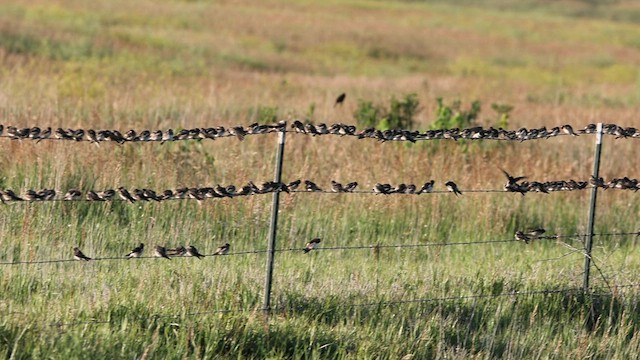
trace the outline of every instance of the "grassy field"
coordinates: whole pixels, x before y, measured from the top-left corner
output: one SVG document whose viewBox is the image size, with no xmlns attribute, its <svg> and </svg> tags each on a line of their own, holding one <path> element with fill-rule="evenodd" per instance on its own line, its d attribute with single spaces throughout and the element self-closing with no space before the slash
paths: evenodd
<svg viewBox="0 0 640 360">
<path fill-rule="evenodd" d="M 635 127 L 640 98 L 640 7 L 633 1 L 484 1 L 369 1 L 80 1 L 6 1 L 0 4 L 0 123 L 19 126 L 158 129 L 245 124 L 268 118 L 352 123 L 360 100 L 388 106 L 390 100 L 415 92 L 422 108 L 415 118 L 417 129 L 427 129 L 434 119 L 439 96 L 449 105 L 460 99 L 464 110 L 476 99 L 483 105 L 477 124 L 496 125 L 499 117 L 491 104 L 512 104 L 508 128 L 552 126 L 570 123 L 577 129 L 597 120 Z M 581 287 L 584 259 L 581 238 L 522 243 L 343 250 L 277 252 L 275 264 L 272 317 L 261 313 L 266 257 L 264 252 L 221 257 L 124 260 L 0 266 L 0 353 L 9 359 L 46 358 L 374 358 L 378 359 L 479 358 L 634 358 L 639 351 L 640 297 L 635 285 L 640 263 L 636 236 L 596 237 L 591 278 L 596 295 L 554 290 Z M 323 247 L 454 243 L 512 239 L 516 230 L 540 226 L 555 234 L 586 233 L 589 195 L 588 191 L 529 195 L 480 193 L 403 196 L 282 194 L 277 248 L 300 248 L 313 237 L 321 237 Z M 73 245 L 94 257 L 122 257 L 137 244 L 194 245 L 207 255 L 227 241 L 235 252 L 267 249 L 271 196 L 204 201 L 181 201 L 147 204 L 60 202 L 8 204 L 0 207 L 0 262 L 71 259 Z M 312 179 L 325 188 L 332 179 L 362 184 L 436 181 L 439 191 L 450 178 L 464 189 L 499 189 L 505 181 L 499 168 L 537 180 L 588 179 L 593 168 L 593 136 L 514 143 L 463 144 L 441 141 L 413 145 L 331 137 L 311 137 L 287 136 L 283 179 Z M 201 142 L 110 144 L 0 140 L 0 188 L 39 189 L 176 188 L 272 180 L 277 141 L 275 135 Z M 640 204 L 632 192 L 608 190 L 599 194 L 596 233 L 639 231 Z M 605 139 L 601 172 L 603 177 L 640 177 L 635 140 Z M 345 105 L 333 107 L 335 96 L 346 91 Z"/>
</svg>

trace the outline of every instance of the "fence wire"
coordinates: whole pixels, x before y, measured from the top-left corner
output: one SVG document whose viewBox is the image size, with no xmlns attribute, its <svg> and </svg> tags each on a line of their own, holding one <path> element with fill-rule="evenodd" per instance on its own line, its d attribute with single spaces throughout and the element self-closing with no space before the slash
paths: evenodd
<svg viewBox="0 0 640 360">
<path fill-rule="evenodd" d="M 524 244 L 523 241 L 513 238 L 509 239 L 504 239 L 475 241 L 453 242 L 427 243 L 401 244 L 379 244 L 348 246 L 324 246 L 313 248 L 312 252 L 333 251 L 339 251 L 388 249 L 393 248 L 399 249 L 418 248 L 481 245 L 518 242 L 526 246 L 532 246 L 532 244 Z M 49 264 L 75 262 L 89 263 L 96 261 L 130 261 L 132 262 L 144 260 L 167 260 L 157 256 L 143 256 L 131 259 L 124 256 L 118 257 L 95 257 L 88 261 L 77 260 L 72 258 L 62 259 L 46 259 L 26 261 L 0 262 L 0 265 L 26 265 Z M 236 256 L 267 253 L 267 249 L 255 249 L 226 253 L 228 254 L 220 255 L 214 253 L 202 254 L 203 257 L 219 257 Z M 587 234 L 566 234 L 562 235 L 554 235 L 540 236 L 530 239 L 531 242 L 544 241 L 573 238 L 579 239 L 588 236 Z M 640 236 L 640 232 L 621 232 L 617 233 L 594 233 L 593 237 L 616 236 Z M 287 252 L 304 252 L 309 249 L 305 247 L 278 248 L 273 251 L 282 253 Z M 173 259 L 189 259 L 194 258 L 189 256 L 169 256 Z"/>
</svg>

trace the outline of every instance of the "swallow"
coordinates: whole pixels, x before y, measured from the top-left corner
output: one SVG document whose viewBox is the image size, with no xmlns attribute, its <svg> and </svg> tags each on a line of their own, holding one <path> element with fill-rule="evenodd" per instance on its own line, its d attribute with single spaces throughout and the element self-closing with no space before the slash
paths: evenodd
<svg viewBox="0 0 640 360">
<path fill-rule="evenodd" d="M 89 190 L 86 194 L 86 200 L 91 201 L 103 201 L 103 200 L 95 191 L 91 190 Z"/>
<path fill-rule="evenodd" d="M 571 125 L 567 124 L 561 127 L 561 129 L 565 134 L 573 136 L 579 136 L 579 135 L 575 133 Z"/>
<path fill-rule="evenodd" d="M 390 184 L 386 184 L 376 183 L 373 189 L 374 193 L 378 194 L 382 194 L 386 195 L 391 193 L 392 189 L 391 185 Z"/>
<path fill-rule="evenodd" d="M 452 192 L 457 196 L 462 194 L 455 183 L 452 181 L 447 181 L 445 184 L 445 185 L 448 190 L 448 191 Z"/>
<path fill-rule="evenodd" d="M 192 257 L 196 257 L 199 259 L 201 259 L 205 257 L 204 255 L 200 254 L 198 250 L 193 246 L 187 246 L 186 251 L 186 255 Z"/>
<path fill-rule="evenodd" d="M 540 228 L 536 228 L 538 229 L 532 229 L 527 231 L 526 234 L 528 236 L 531 238 L 538 238 L 543 235 L 546 231 L 547 230 Z"/>
<path fill-rule="evenodd" d="M 121 186 L 122 187 L 118 187 L 118 194 L 121 199 L 125 201 L 129 201 L 129 202 L 133 203 L 136 201 L 127 189 Z"/>
<path fill-rule="evenodd" d="M 294 181 L 293 181 L 287 184 L 287 188 L 288 187 L 290 191 L 295 191 L 301 183 L 301 180 L 299 179 Z"/>
<path fill-rule="evenodd" d="M 23 201 L 25 200 L 21 198 L 15 194 L 15 192 L 10 189 L 5 189 L 2 196 L 5 201 Z"/>
<path fill-rule="evenodd" d="M 321 241 L 321 239 L 319 238 L 314 238 L 306 244 L 305 248 L 303 249 L 304 253 L 307 253 L 316 248 Z"/>
<path fill-rule="evenodd" d="M 530 240 L 530 237 L 525 234 L 521 231 L 517 231 L 515 234 L 515 239 L 521 241 L 525 242 L 525 244 L 528 244 Z"/>
<path fill-rule="evenodd" d="M 244 140 L 244 139 L 247 134 L 246 130 L 241 126 L 237 126 L 232 128 L 232 134 L 234 134 L 240 141 Z"/>
<path fill-rule="evenodd" d="M 76 260 L 83 261 L 81 260 L 88 261 L 92 259 L 83 254 L 81 250 L 77 247 L 74 247 L 73 250 L 74 259 Z"/>
<path fill-rule="evenodd" d="M 417 193 L 418 194 L 427 193 L 431 193 L 433 190 L 435 182 L 435 180 L 431 180 L 431 181 L 425 183 L 422 187 Z"/>
<path fill-rule="evenodd" d="M 171 253 L 167 255 L 176 256 L 184 256 L 187 252 L 187 251 L 184 246 L 179 246 L 174 249 L 167 249 L 168 254 L 169 252 Z"/>
<path fill-rule="evenodd" d="M 344 192 L 344 188 L 343 188 L 342 184 L 339 183 L 333 180 L 331 180 L 331 187 L 332 191 L 337 193 Z"/>
<path fill-rule="evenodd" d="M 140 243 L 140 245 L 132 250 L 132 251 L 125 256 L 128 258 L 138 258 L 142 256 L 144 249 L 144 244 L 142 243 Z"/>
<path fill-rule="evenodd" d="M 71 189 L 65 194 L 63 199 L 66 201 L 71 201 L 76 200 L 81 197 L 81 193 L 79 190 L 75 189 Z"/>
<path fill-rule="evenodd" d="M 527 178 L 524 176 L 520 176 L 514 177 L 509 174 L 504 170 L 500 168 L 500 169 L 507 178 L 507 183 L 509 186 L 512 185 L 516 184 L 517 182 Z"/>
<path fill-rule="evenodd" d="M 309 180 L 305 180 L 304 182 L 306 191 L 311 192 L 318 192 L 322 191 L 322 189 L 318 187 L 315 183 Z"/>
<path fill-rule="evenodd" d="M 156 257 L 160 257 L 165 258 L 171 260 L 171 258 L 167 255 L 167 251 L 165 247 L 158 245 L 157 245 L 154 250 L 154 256 Z"/>
<path fill-rule="evenodd" d="M 51 127 L 47 127 L 47 129 L 46 129 L 41 132 L 39 137 L 36 143 L 38 143 L 43 140 L 49 139 L 50 138 L 52 133 L 52 129 Z M 0 128 L 0 132 L 1 134 L 1 130 Z"/>
<path fill-rule="evenodd" d="M 225 243 L 225 244 L 219 247 L 213 254 L 214 255 L 226 255 L 229 253 L 230 245 L 229 243 Z"/>
<path fill-rule="evenodd" d="M 28 201 L 34 201 L 43 199 L 34 191 L 35 190 L 28 189 L 30 190 L 27 190 L 24 196 L 24 198 Z"/>
<path fill-rule="evenodd" d="M 112 189 L 109 189 L 98 193 L 98 195 L 102 201 L 111 201 L 114 197 L 116 192 Z"/>
<path fill-rule="evenodd" d="M 295 132 L 302 133 L 306 133 L 305 127 L 303 123 L 298 120 L 295 120 L 292 124 L 292 128 Z"/>
<path fill-rule="evenodd" d="M 344 186 L 344 191 L 347 192 L 353 192 L 357 188 L 358 184 L 357 182 L 351 182 Z"/>
<path fill-rule="evenodd" d="M 406 194 L 415 194 L 416 192 L 416 185 L 412 184 L 408 184 L 405 191 Z"/>
<path fill-rule="evenodd" d="M 161 144 L 168 141 L 173 141 L 174 139 L 174 134 L 173 129 L 168 129 L 167 131 L 163 133 L 162 138 Z"/>
<path fill-rule="evenodd" d="M 341 93 L 336 99 L 335 104 L 334 102 L 334 107 L 338 105 L 343 105 L 344 102 L 346 97 L 346 93 Z"/>
<path fill-rule="evenodd" d="M 97 147 L 99 144 L 95 130 L 91 129 L 90 128 L 87 132 L 88 138 L 91 143 L 95 143 Z"/>
<path fill-rule="evenodd" d="M 392 192 L 396 193 L 400 193 L 401 194 L 405 193 L 407 189 L 407 185 L 403 183 L 401 183 L 394 189 L 392 189 Z"/>
</svg>

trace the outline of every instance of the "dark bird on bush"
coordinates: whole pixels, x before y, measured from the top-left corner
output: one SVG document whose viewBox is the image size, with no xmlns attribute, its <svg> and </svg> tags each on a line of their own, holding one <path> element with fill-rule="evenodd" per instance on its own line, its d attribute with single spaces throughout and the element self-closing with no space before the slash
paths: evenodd
<svg viewBox="0 0 640 360">
<path fill-rule="evenodd" d="M 201 259 L 205 257 L 204 255 L 200 254 L 198 250 L 193 246 L 187 246 L 186 251 L 186 255 L 192 257 L 196 257 L 199 259 Z"/>
<path fill-rule="evenodd" d="M 461 195 L 462 195 L 461 191 L 458 188 L 456 184 L 452 181 L 447 181 L 445 184 L 445 185 L 448 190 L 448 191 L 453 192 L 456 196 Z"/>
<path fill-rule="evenodd" d="M 78 247 L 74 247 L 73 250 L 74 259 L 82 261 L 82 260 L 87 261 L 91 260 L 91 258 L 90 258 L 83 254 L 83 253 Z"/>
<path fill-rule="evenodd" d="M 169 260 L 171 260 L 171 259 L 167 254 L 166 248 L 162 246 L 158 245 L 155 247 L 154 256 L 156 257 L 160 257 L 165 258 Z"/>
<path fill-rule="evenodd" d="M 334 107 L 338 105 L 342 105 L 344 102 L 346 97 L 346 93 L 342 93 L 337 97 L 335 102 Z"/>
<path fill-rule="evenodd" d="M 142 256 L 144 249 L 144 244 L 142 243 L 140 243 L 140 245 L 132 250 L 131 252 L 126 255 L 126 257 L 131 258 L 138 258 Z"/>
<path fill-rule="evenodd" d="M 229 243 L 225 243 L 225 244 L 219 247 L 213 254 L 214 255 L 226 255 L 229 253 L 230 245 Z"/>
<path fill-rule="evenodd" d="M 306 244 L 305 248 L 303 249 L 304 253 L 307 253 L 314 249 L 316 249 L 321 241 L 321 239 L 319 238 L 314 238 Z"/>
</svg>

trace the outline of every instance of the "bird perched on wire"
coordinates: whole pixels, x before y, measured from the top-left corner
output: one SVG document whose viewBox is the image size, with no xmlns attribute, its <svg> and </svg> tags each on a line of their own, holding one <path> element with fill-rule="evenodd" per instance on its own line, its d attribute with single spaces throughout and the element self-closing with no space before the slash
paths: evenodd
<svg viewBox="0 0 640 360">
<path fill-rule="evenodd" d="M 579 136 L 579 135 L 575 133 L 571 125 L 567 124 L 566 124 L 562 126 L 561 129 L 565 134 L 573 136 Z"/>
<path fill-rule="evenodd" d="M 83 261 L 81 260 L 87 261 L 91 260 L 91 258 L 86 256 L 78 247 L 74 247 L 73 250 L 74 259 L 76 260 Z"/>
<path fill-rule="evenodd" d="M 533 239 L 538 238 L 543 235 L 546 231 L 546 230 L 542 228 L 539 228 L 535 229 L 527 230 L 526 235 Z"/>
<path fill-rule="evenodd" d="M 521 231 L 517 231 L 515 234 L 515 239 L 521 241 L 525 242 L 525 244 L 529 244 L 529 241 L 532 239 L 527 235 L 525 234 Z"/>
<path fill-rule="evenodd" d="M 167 251 L 165 247 L 163 246 L 157 245 L 154 250 L 154 256 L 156 257 L 160 257 L 165 258 L 169 260 L 171 260 L 171 258 L 167 255 Z"/>
<path fill-rule="evenodd" d="M 343 105 L 344 102 L 346 97 L 346 93 L 342 93 L 337 97 L 335 102 L 334 107 L 338 105 Z"/>
<path fill-rule="evenodd" d="M 214 255 L 226 255 L 229 253 L 230 245 L 229 243 L 225 243 L 225 244 L 219 247 L 213 254 Z"/>
<path fill-rule="evenodd" d="M 417 193 L 417 194 L 426 193 L 431 193 L 433 190 L 435 182 L 435 180 L 430 180 L 430 181 L 425 183 L 422 187 Z"/>
<path fill-rule="evenodd" d="M 304 253 L 307 253 L 314 249 L 316 249 L 321 241 L 321 239 L 319 238 L 314 238 L 306 244 L 305 248 L 303 249 Z"/>
<path fill-rule="evenodd" d="M 462 193 L 458 188 L 456 184 L 452 181 L 447 181 L 445 184 L 445 185 L 448 190 L 448 191 L 453 192 L 456 196 L 461 195 L 462 195 Z"/>
<path fill-rule="evenodd" d="M 142 256 L 144 249 L 144 244 L 142 243 L 140 243 L 140 245 L 132 250 L 129 254 L 126 255 L 127 258 L 138 258 Z"/>
<path fill-rule="evenodd" d="M 196 257 L 199 259 L 201 259 L 205 257 L 204 255 L 200 254 L 198 250 L 193 246 L 187 246 L 186 251 L 186 255 L 192 257 Z"/>
</svg>

